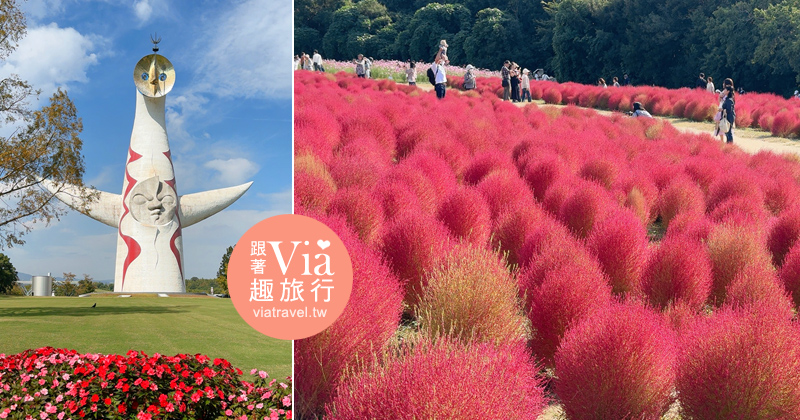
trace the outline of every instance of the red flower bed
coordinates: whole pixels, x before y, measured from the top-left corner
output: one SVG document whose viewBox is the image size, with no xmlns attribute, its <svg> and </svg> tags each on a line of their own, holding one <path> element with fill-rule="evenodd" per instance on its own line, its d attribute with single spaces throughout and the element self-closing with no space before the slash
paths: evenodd
<svg viewBox="0 0 800 420">
<path fill-rule="evenodd" d="M 76 351 L 46 347 L 8 356 L 0 354 L 0 418 L 5 419 L 139 419 L 183 419 L 187 418 L 220 419 L 292 419 L 291 400 L 291 378 L 284 383 L 268 379 L 267 373 L 254 369 L 251 373 L 257 377 L 254 383 L 241 380 L 242 372 L 223 359 L 211 360 L 208 356 L 179 354 L 171 357 L 155 354 L 151 356 L 135 351 L 123 355 L 80 354 Z"/>
<path fill-rule="evenodd" d="M 295 106 L 304 115 L 299 136 L 311 136 L 315 126 L 325 138 L 298 139 L 295 186 L 301 191 L 296 212 L 314 215 L 348 232 L 350 252 L 372 262 L 375 279 L 350 300 L 360 315 L 339 319 L 333 332 L 300 342 L 296 349 L 298 376 L 312 384 L 298 396 L 299 410 L 309 416 L 356 418 L 386 409 L 422 410 L 418 400 L 426 396 L 410 397 L 410 384 L 426 380 L 424 356 L 415 348 L 421 337 L 465 346 L 492 345 L 500 352 L 509 351 L 505 343 L 527 342 L 528 355 L 555 369 L 555 377 L 561 377 L 556 357 L 568 336 L 575 354 L 593 345 L 606 358 L 607 371 L 595 371 L 600 378 L 629 375 L 598 407 L 622 395 L 628 411 L 650 419 L 666 408 L 671 390 L 669 353 L 655 354 L 652 360 L 667 361 L 648 379 L 645 368 L 619 371 L 626 355 L 603 352 L 621 339 L 635 354 L 637 345 L 652 352 L 663 328 L 657 318 L 681 333 L 699 318 L 715 318 L 722 311 L 756 312 L 761 307 L 769 307 L 771 316 L 786 320 L 800 298 L 800 250 L 795 212 L 800 198 L 800 164 L 794 159 L 763 152 L 752 156 L 708 136 L 680 132 L 662 120 L 599 115 L 593 109 L 525 106 L 523 109 L 497 99 L 492 80 L 479 80 L 477 92 L 450 92 L 442 101 L 432 93 L 338 74 L 335 81 L 328 76 L 298 71 Z M 655 88 L 597 89 L 594 99 L 584 85 L 536 82 L 535 95 L 560 95 L 562 101 L 624 109 L 639 100 L 652 110 L 678 111 L 706 119 L 715 99 L 702 91 L 671 91 Z M 652 309 L 623 311 L 642 324 L 613 325 L 616 301 L 645 302 Z M 461 381 L 436 382 L 435 401 L 462 401 Z M 657 397 L 641 391 L 638 384 L 654 379 L 659 385 Z M 588 379 L 580 370 L 605 367 L 568 365 L 574 368 L 573 383 Z M 328 109 L 319 124 L 308 121 L 309 110 Z M 352 400 L 354 395 L 374 397 L 368 404 Z M 644 341 L 628 342 L 623 339 L 630 333 Z M 679 363 L 696 363 L 691 354 Z"/>
</svg>

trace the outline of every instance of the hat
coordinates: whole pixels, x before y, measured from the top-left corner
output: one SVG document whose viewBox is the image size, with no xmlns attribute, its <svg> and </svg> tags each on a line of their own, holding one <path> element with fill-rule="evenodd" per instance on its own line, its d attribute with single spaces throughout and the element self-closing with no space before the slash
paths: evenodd
<svg viewBox="0 0 800 420">
<path fill-rule="evenodd" d="M 522 73 L 525 74 L 529 73 L 530 71 L 526 68 L 522 70 Z"/>
<path fill-rule="evenodd" d="M 440 46 L 448 47 L 446 40 L 441 40 L 440 42 Z"/>
<path fill-rule="evenodd" d="M 467 70 L 475 69 L 475 67 L 470 64 L 469 63 L 466 67 L 466 71 Z"/>
</svg>

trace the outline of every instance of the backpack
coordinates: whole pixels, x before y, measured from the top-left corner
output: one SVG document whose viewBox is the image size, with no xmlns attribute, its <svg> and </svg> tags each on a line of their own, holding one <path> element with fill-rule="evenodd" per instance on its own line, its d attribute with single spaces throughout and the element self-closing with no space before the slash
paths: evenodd
<svg viewBox="0 0 800 420">
<path fill-rule="evenodd" d="M 433 66 L 429 67 L 426 73 L 430 84 L 435 86 L 436 82 L 435 81 L 435 73 L 433 70 Z"/>
</svg>

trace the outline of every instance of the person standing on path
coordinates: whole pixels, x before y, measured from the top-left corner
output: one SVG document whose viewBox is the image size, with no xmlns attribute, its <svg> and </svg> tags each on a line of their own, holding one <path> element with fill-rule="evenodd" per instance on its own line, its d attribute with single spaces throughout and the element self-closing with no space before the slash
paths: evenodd
<svg viewBox="0 0 800 420">
<path fill-rule="evenodd" d="M 318 51 L 318 50 L 315 49 L 313 53 L 312 59 L 313 67 L 314 71 L 323 72 L 324 72 L 324 68 L 322 62 L 322 58 Z"/>
<path fill-rule="evenodd" d="M 519 66 L 515 63 L 512 62 L 511 67 L 510 74 L 511 96 L 512 102 L 520 102 L 519 86 L 520 82 L 519 77 L 520 73 L 519 70 Z"/>
<path fill-rule="evenodd" d="M 445 97 L 446 89 L 446 81 L 447 83 L 445 66 L 448 61 L 446 55 L 441 54 L 437 54 L 436 59 L 433 65 L 433 69 L 435 77 L 435 86 L 434 86 L 437 98 L 442 99 Z"/>
<path fill-rule="evenodd" d="M 704 73 L 700 73 L 697 80 L 696 79 L 696 84 L 695 88 L 706 89 L 707 84 Z"/>
<path fill-rule="evenodd" d="M 522 91 L 521 101 L 525 101 L 526 96 L 529 102 L 532 102 L 530 91 L 530 79 L 528 75 L 531 72 L 527 68 L 522 71 L 521 83 Z"/>
<path fill-rule="evenodd" d="M 414 86 L 416 86 L 416 79 L 417 75 L 415 63 L 416 62 L 413 61 L 409 62 L 409 67 L 406 71 L 406 77 L 409 85 Z"/>
<path fill-rule="evenodd" d="M 476 77 L 472 71 L 475 67 L 470 64 L 466 65 L 466 72 L 464 75 L 464 90 L 472 90 L 476 88 Z"/>
<path fill-rule="evenodd" d="M 501 70 L 501 74 L 503 91 L 503 100 L 506 101 L 510 100 L 510 94 L 511 90 L 510 80 L 511 64 L 509 60 L 506 60 Z"/>
<path fill-rule="evenodd" d="M 363 55 L 358 53 L 358 57 L 355 61 L 355 66 L 356 64 L 355 70 L 357 77 L 362 78 L 366 78 L 366 73 L 365 60 Z"/>
<path fill-rule="evenodd" d="M 715 87 L 713 81 L 713 79 L 710 75 L 709 77 L 708 75 L 707 80 L 706 90 L 713 93 L 715 92 Z"/>
<path fill-rule="evenodd" d="M 725 98 L 721 108 L 723 112 L 723 118 L 727 119 L 728 124 L 727 131 L 723 130 L 727 139 L 727 143 L 733 143 L 733 131 L 735 120 L 735 103 L 734 99 L 735 95 L 733 86 L 731 80 L 731 85 L 725 89 Z"/>
</svg>

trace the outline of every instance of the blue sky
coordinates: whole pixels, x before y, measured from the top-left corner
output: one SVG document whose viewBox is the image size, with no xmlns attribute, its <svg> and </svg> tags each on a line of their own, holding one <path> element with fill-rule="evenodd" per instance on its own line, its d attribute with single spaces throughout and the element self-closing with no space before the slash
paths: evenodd
<svg viewBox="0 0 800 420">
<path fill-rule="evenodd" d="M 176 174 L 178 191 L 180 195 L 255 181 L 249 191 L 228 209 L 183 231 L 186 277 L 214 277 L 226 247 L 235 243 L 249 227 L 268 216 L 291 212 L 291 52 L 292 2 L 288 0 L 157 1 L 153 0 L 29 0 L 21 4 L 28 20 L 28 32 L 13 55 L 0 65 L 0 76 L 16 73 L 43 91 L 40 104 L 59 86 L 66 88 L 83 121 L 83 149 L 86 165 L 85 182 L 102 190 L 120 194 L 134 114 L 136 90 L 132 80 L 133 67 L 141 57 L 151 53 L 150 35 L 157 32 L 162 39 L 159 53 L 170 59 L 176 70 L 176 84 L 167 97 L 167 127 Z M 25 238 L 27 244 L 4 250 L 18 271 L 35 275 L 70 273 L 91 275 L 95 280 L 113 280 L 116 249 L 116 230 L 72 211 L 47 227 L 39 223 Z"/>
</svg>

